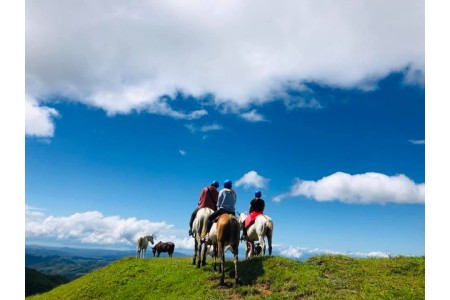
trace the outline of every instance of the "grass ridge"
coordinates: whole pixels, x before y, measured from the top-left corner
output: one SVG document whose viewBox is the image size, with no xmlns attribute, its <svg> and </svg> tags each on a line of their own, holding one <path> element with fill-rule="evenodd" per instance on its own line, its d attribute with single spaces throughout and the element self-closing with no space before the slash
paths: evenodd
<svg viewBox="0 0 450 300">
<path fill-rule="evenodd" d="M 301 262 L 277 256 L 258 257 L 239 262 L 239 275 L 240 285 L 236 288 L 232 288 L 234 272 L 233 261 L 227 261 L 225 266 L 226 278 L 224 287 L 219 285 L 220 273 L 212 271 L 212 260 L 208 260 L 207 266 L 199 269 L 191 264 L 191 258 L 138 259 L 133 257 L 126 257 L 43 294 L 30 297 L 26 299 L 205 299 L 415 299 L 425 299 L 425 257 L 363 258 L 352 258 L 340 255 L 320 255 Z"/>
</svg>

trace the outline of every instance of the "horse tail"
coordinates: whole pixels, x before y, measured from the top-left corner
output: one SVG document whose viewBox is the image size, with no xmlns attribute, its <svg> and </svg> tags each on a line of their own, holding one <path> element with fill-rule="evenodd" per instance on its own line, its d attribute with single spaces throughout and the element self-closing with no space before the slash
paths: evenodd
<svg viewBox="0 0 450 300">
<path fill-rule="evenodd" d="M 273 223 L 271 219 L 268 219 L 267 222 L 267 228 L 266 235 L 268 243 L 268 250 L 270 256 L 272 253 L 272 245 L 273 227 Z"/>
<path fill-rule="evenodd" d="M 208 216 L 205 212 L 202 216 L 201 223 L 200 221 L 199 227 L 200 225 L 199 232 L 201 232 L 200 236 L 203 237 L 205 236 L 207 232 L 207 228 Z"/>
</svg>

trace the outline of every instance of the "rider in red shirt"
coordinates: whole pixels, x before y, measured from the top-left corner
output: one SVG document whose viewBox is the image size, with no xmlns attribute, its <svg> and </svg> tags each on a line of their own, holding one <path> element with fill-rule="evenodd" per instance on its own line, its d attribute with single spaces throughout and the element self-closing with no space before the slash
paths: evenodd
<svg viewBox="0 0 450 300">
<path fill-rule="evenodd" d="M 189 233 L 190 237 L 193 233 L 192 232 L 192 225 L 197 213 L 199 209 L 206 207 L 207 207 L 211 208 L 214 212 L 217 208 L 218 193 L 217 189 L 219 186 L 219 182 L 214 180 L 211 184 L 211 185 L 206 187 L 202 190 L 198 204 L 198 207 L 192 212 L 189 224 L 190 226 Z"/>
</svg>

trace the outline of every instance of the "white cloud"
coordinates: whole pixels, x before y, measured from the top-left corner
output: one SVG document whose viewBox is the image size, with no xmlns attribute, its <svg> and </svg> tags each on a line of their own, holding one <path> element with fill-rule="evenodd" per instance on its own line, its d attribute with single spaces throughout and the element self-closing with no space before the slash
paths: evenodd
<svg viewBox="0 0 450 300">
<path fill-rule="evenodd" d="M 346 203 L 366 204 L 373 203 L 386 203 L 390 202 L 397 203 L 424 203 L 425 199 L 425 183 L 417 184 L 403 174 L 392 176 L 371 172 L 353 175 L 341 172 L 336 172 L 317 181 L 308 181 L 297 179 L 295 184 L 291 188 L 291 192 L 279 195 L 273 198 L 274 201 L 280 201 L 287 197 L 293 197 L 302 196 L 311 198 L 317 201 L 340 201 Z"/>
<path fill-rule="evenodd" d="M 58 117 L 59 113 L 53 108 L 45 106 L 40 106 L 38 102 L 30 96 L 26 95 L 25 102 L 25 131 L 26 135 L 30 136 L 41 137 L 52 137 L 54 134 L 54 128 L 53 118 Z"/>
<path fill-rule="evenodd" d="M 195 97 L 213 93 L 215 105 L 229 101 L 241 107 L 254 103 L 273 101 L 273 95 L 287 88 L 302 91 L 298 82 L 316 82 L 337 87 L 365 89 L 391 72 L 406 70 L 406 81 L 422 81 L 424 69 L 424 1 L 416 0 L 345 2 L 308 0 L 304 1 L 241 1 L 237 0 L 212 2 L 204 0 L 186 1 L 81 1 L 26 1 L 26 75 L 26 93 L 35 99 L 47 99 L 56 95 L 61 99 L 67 98 L 104 109 L 108 114 L 127 113 L 133 110 L 142 110 L 181 119 L 194 119 L 205 115 L 207 111 L 177 112 L 171 108 L 168 101 L 159 98 L 164 95 L 172 96 L 179 91 Z M 31 126 L 27 132 L 49 136 L 54 132 L 49 118 L 56 112 L 36 104 L 30 108 L 42 108 L 44 128 Z M 295 105 L 316 107 L 321 106 L 316 99 L 299 98 Z"/>
<path fill-rule="evenodd" d="M 186 155 L 186 151 L 182 149 L 180 149 L 179 152 L 181 156 L 185 156 Z"/>
<path fill-rule="evenodd" d="M 152 233 L 156 235 L 165 230 L 169 230 L 172 226 L 163 222 L 151 222 L 147 220 L 138 220 L 135 218 L 130 218 L 124 219 L 118 216 L 103 216 L 103 214 L 97 211 L 91 211 L 80 213 L 76 213 L 69 216 L 48 216 L 41 212 L 27 207 L 26 212 L 26 218 L 25 231 L 26 237 L 48 237 L 60 239 L 74 239 L 83 243 L 96 244 L 114 244 L 119 243 L 134 244 L 137 237 Z"/>
<path fill-rule="evenodd" d="M 257 122 L 266 121 L 263 115 L 259 114 L 256 110 L 257 109 L 254 109 L 248 112 L 240 114 L 242 118 L 250 122 Z"/>
<path fill-rule="evenodd" d="M 413 144 L 422 145 L 426 144 L 425 143 L 425 140 L 416 140 L 410 139 L 409 142 Z"/>
<path fill-rule="evenodd" d="M 265 178 L 261 176 L 255 171 L 250 171 L 242 176 L 240 179 L 235 182 L 235 186 L 237 187 L 242 186 L 245 188 L 252 188 L 250 187 L 259 188 L 264 188 L 267 186 L 269 179 Z"/>
<path fill-rule="evenodd" d="M 192 133 L 199 132 L 205 133 L 207 132 L 221 130 L 223 129 L 222 125 L 215 123 L 203 125 L 199 127 L 191 123 L 187 124 L 184 126 L 189 129 Z"/>
<path fill-rule="evenodd" d="M 297 259 L 301 257 L 302 255 L 302 253 L 299 247 L 297 247 L 289 246 L 289 248 L 280 250 L 280 255 L 283 256 L 291 258 L 295 258 Z"/>
</svg>

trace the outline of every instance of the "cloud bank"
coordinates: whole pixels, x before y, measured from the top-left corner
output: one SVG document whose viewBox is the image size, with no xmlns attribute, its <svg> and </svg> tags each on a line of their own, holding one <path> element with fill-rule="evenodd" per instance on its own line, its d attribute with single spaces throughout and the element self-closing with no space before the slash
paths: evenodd
<svg viewBox="0 0 450 300">
<path fill-rule="evenodd" d="M 296 259 L 300 259 L 318 255 L 344 255 L 352 257 L 370 257 L 387 258 L 392 256 L 390 253 L 381 251 L 373 251 L 368 253 L 358 252 L 342 252 L 330 250 L 315 248 L 304 248 L 296 246 L 292 246 L 286 247 L 278 247 L 280 255 L 286 257 Z"/>
<path fill-rule="evenodd" d="M 404 71 L 408 82 L 419 82 L 424 72 L 424 1 L 415 0 L 346 2 L 308 0 L 304 1 L 241 1 L 237 0 L 212 2 L 204 0 L 184 1 L 81 1 L 38 1 L 26 1 L 26 50 L 26 92 L 31 98 L 49 102 L 54 96 L 61 100 L 66 98 L 105 110 L 109 115 L 129 113 L 134 110 L 164 115 L 175 118 L 191 120 L 204 116 L 208 112 L 203 108 L 192 111 L 179 111 L 171 107 L 170 101 L 161 96 L 174 96 L 179 91 L 198 98 L 207 95 L 213 95 L 213 105 L 219 105 L 228 102 L 240 107 L 272 101 L 289 90 L 300 90 L 301 82 L 315 82 L 335 87 L 367 89 L 373 88 L 377 80 L 395 71 Z M 30 115 L 34 111 L 27 109 L 27 133 L 50 136 L 53 131 L 51 123 L 55 112 L 37 103 L 33 108 L 40 108 L 41 122 L 37 124 Z M 288 105 L 321 107 L 316 99 L 306 100 L 300 96 L 299 101 Z M 250 112 L 242 117 L 255 121 L 262 117 Z"/>
<path fill-rule="evenodd" d="M 123 219 L 118 216 L 103 216 L 103 214 L 97 211 L 91 211 L 80 213 L 76 213 L 72 215 L 59 217 L 51 216 L 46 216 L 43 212 L 27 207 L 26 212 L 26 216 L 25 233 L 26 237 L 47 237 L 61 239 L 73 239 L 82 243 L 93 244 L 118 244 L 123 243 L 130 244 L 134 244 L 137 237 L 146 235 L 151 233 L 157 235 L 162 231 L 168 230 L 173 226 L 162 222 L 151 222 L 147 220 L 138 220 L 134 218 Z"/>
<path fill-rule="evenodd" d="M 295 197 L 302 196 L 313 199 L 320 202 L 331 201 L 338 201 L 351 204 L 392 203 L 414 203 L 422 204 L 425 200 L 425 183 L 417 184 L 404 175 L 387 176 L 383 174 L 372 172 L 361 174 L 351 175 L 340 171 L 316 181 L 309 181 L 297 179 L 290 192 L 276 196 L 273 200 L 278 202 L 287 197 Z"/>
</svg>

